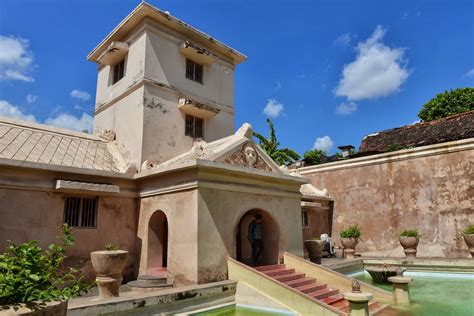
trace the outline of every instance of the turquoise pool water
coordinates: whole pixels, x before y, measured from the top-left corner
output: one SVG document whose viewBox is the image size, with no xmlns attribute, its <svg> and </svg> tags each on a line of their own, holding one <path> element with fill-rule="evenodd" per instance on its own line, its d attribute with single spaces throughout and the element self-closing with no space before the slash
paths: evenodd
<svg viewBox="0 0 474 316">
<path fill-rule="evenodd" d="M 285 312 L 280 312 L 272 310 L 260 308 L 255 308 L 248 306 L 234 305 L 230 305 L 232 306 L 228 306 L 210 310 L 190 315 L 222 316 L 253 316 L 260 315 L 264 316 L 269 315 L 296 315 L 291 313 Z"/>
<path fill-rule="evenodd" d="M 405 272 L 404 276 L 413 278 L 413 281 L 410 285 L 410 292 L 412 304 L 408 310 L 400 310 L 400 315 L 407 316 L 474 316 L 474 274 L 449 273 L 427 272 Z M 373 283 L 369 274 L 365 271 L 362 271 L 348 275 L 374 285 L 389 291 L 393 290 L 390 284 L 381 284 Z"/>
</svg>

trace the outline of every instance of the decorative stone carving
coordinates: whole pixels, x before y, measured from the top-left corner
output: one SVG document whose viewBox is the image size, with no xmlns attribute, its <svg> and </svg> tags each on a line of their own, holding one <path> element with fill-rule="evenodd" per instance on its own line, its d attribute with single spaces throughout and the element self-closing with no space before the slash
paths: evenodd
<svg viewBox="0 0 474 316">
<path fill-rule="evenodd" d="M 99 137 L 108 141 L 112 141 L 115 140 L 116 136 L 115 132 L 113 130 L 109 129 L 104 129 L 106 130 L 102 130 L 98 135 Z"/>
<path fill-rule="evenodd" d="M 150 160 L 146 160 L 142 163 L 141 167 L 141 171 L 150 170 L 154 168 L 155 168 L 156 164 L 154 161 Z"/>
<path fill-rule="evenodd" d="M 242 146 L 241 150 L 231 155 L 224 160 L 224 162 L 233 165 L 258 169 L 266 171 L 271 172 L 273 171 L 271 167 L 267 165 L 265 161 L 259 156 L 257 151 L 251 143 L 247 143 Z"/>
<path fill-rule="evenodd" d="M 194 158 L 199 159 L 206 159 L 210 157 L 212 152 L 206 147 L 207 143 L 205 141 L 201 140 L 195 142 L 191 150 L 193 154 Z"/>
</svg>

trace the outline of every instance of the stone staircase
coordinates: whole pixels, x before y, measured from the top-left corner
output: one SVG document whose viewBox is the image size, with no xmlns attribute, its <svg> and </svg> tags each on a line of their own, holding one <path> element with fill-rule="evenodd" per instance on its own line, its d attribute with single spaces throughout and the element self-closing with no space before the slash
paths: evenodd
<svg viewBox="0 0 474 316">
<path fill-rule="evenodd" d="M 153 269 L 147 270 L 147 274 L 139 275 L 137 280 L 126 283 L 132 290 L 150 291 L 164 289 L 173 287 L 173 285 L 168 283 L 167 272 L 167 268 L 157 268 Z"/>
<path fill-rule="evenodd" d="M 304 273 L 300 273 L 292 269 L 288 268 L 283 264 L 279 264 L 277 265 L 271 265 L 256 267 L 254 269 L 277 281 L 282 283 L 300 292 L 347 314 L 349 313 L 349 303 L 337 289 L 329 287 L 328 284 L 320 282 L 313 278 L 306 277 Z M 388 306 L 386 305 L 375 301 L 369 302 L 369 310 L 371 315 L 380 315 L 379 313 Z"/>
</svg>

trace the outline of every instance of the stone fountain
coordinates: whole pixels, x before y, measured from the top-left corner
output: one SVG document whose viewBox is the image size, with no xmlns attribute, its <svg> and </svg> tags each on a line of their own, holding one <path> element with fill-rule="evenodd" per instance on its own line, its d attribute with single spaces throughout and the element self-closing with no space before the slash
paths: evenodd
<svg viewBox="0 0 474 316">
<path fill-rule="evenodd" d="M 375 283 L 389 283 L 388 278 L 397 275 L 397 267 L 384 264 L 383 265 L 379 265 L 375 266 L 367 267 L 364 268 L 371 276 Z"/>
</svg>

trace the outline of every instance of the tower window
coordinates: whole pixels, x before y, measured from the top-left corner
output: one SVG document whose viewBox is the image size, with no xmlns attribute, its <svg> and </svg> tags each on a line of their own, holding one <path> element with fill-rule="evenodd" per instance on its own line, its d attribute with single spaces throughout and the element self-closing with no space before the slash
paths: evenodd
<svg viewBox="0 0 474 316">
<path fill-rule="evenodd" d="M 125 61 L 124 59 L 121 61 L 113 66 L 113 81 L 112 83 L 114 84 L 120 80 L 124 77 L 124 71 Z"/>
<path fill-rule="evenodd" d="M 185 120 L 185 134 L 186 136 L 190 136 L 194 138 L 202 138 L 203 136 L 203 119 L 195 117 L 190 115 L 186 115 Z"/>
<path fill-rule="evenodd" d="M 64 208 L 64 223 L 71 227 L 82 228 L 96 228 L 98 197 L 76 197 L 70 196 L 66 198 Z"/>
<path fill-rule="evenodd" d="M 203 65 L 197 63 L 189 59 L 186 59 L 186 78 L 200 83 L 202 84 L 203 82 Z"/>
</svg>

